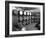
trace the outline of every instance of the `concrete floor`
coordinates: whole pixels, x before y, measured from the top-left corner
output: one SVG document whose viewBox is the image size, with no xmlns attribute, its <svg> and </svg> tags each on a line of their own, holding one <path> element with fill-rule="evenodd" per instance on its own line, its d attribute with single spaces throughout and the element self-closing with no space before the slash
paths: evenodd
<svg viewBox="0 0 46 38">
<path fill-rule="evenodd" d="M 30 24 L 26 26 L 25 25 L 26 30 L 39 30 L 35 27 L 36 25 L 36 23 L 32 23 Z"/>
</svg>

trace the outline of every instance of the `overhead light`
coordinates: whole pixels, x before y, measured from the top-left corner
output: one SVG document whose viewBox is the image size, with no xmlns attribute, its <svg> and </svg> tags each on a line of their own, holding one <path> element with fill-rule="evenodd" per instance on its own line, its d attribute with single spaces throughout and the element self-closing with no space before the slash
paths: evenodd
<svg viewBox="0 0 46 38">
<path fill-rule="evenodd" d="M 27 11 L 27 15 L 29 15 L 29 11 Z"/>
<path fill-rule="evenodd" d="M 31 11 L 30 14 L 31 16 Z"/>
<path fill-rule="evenodd" d="M 23 11 L 20 11 L 20 15 L 24 14 L 23 13 Z"/>
<path fill-rule="evenodd" d="M 26 15 L 26 11 L 24 11 L 24 15 Z"/>
</svg>

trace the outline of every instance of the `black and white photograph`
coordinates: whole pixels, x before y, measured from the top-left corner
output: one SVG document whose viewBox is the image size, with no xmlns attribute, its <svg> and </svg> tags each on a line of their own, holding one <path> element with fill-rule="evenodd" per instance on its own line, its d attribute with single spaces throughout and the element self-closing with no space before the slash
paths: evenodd
<svg viewBox="0 0 46 38">
<path fill-rule="evenodd" d="M 33 7 L 17 7 L 13 6 L 14 9 L 12 11 L 12 31 L 27 31 L 36 30 L 40 30 L 40 8 L 35 7 L 37 8 Z"/>
<path fill-rule="evenodd" d="M 29 34 L 32 35 L 33 34 L 33 35 L 40 35 L 41 34 L 41 35 L 44 34 L 44 23 L 43 23 L 44 21 L 43 20 L 44 20 L 43 12 L 45 11 L 43 9 L 44 9 L 44 3 L 29 3 L 28 2 L 24 4 L 24 2 L 23 3 L 22 2 L 19 2 L 19 3 L 18 2 L 7 2 L 6 4 L 8 4 L 8 5 L 6 5 L 6 12 L 8 13 L 6 14 L 6 19 L 7 19 L 7 21 L 6 22 L 8 25 L 5 27 L 8 28 L 6 29 L 7 31 L 6 31 L 6 35 L 7 35 L 7 31 L 10 31 L 8 32 L 9 34 L 8 35 L 10 36 L 10 35 L 12 36 L 13 35 L 15 36 L 15 35 L 18 35 L 19 36 L 20 35 L 20 36 L 25 34 L 26 35 L 27 34 L 27 35 Z M 37 5 L 37 4 L 39 4 Z M 7 22 L 7 21 L 9 21 Z M 9 26 L 7 27 L 7 26 Z M 7 15 L 8 14 L 8 15 Z M 7 18 L 8 17 L 8 18 Z M 7 29 L 8 29 L 8 30 Z"/>
</svg>

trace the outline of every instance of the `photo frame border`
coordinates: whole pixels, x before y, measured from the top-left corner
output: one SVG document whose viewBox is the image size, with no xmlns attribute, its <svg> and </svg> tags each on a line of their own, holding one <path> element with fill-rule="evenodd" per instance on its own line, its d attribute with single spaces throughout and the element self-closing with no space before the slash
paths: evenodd
<svg viewBox="0 0 46 38">
<path fill-rule="evenodd" d="M 5 1 L 5 37 L 16 37 L 20 36 L 18 37 L 23 36 L 31 36 L 40 35 L 44 35 L 45 33 L 45 3 L 41 3 L 35 2 L 24 2 L 20 1 L 22 2 L 18 1 Z M 16 4 L 14 3 L 19 4 L 27 4 L 38 5 L 43 5 L 43 33 L 31 34 L 24 34 L 12 35 L 9 34 L 9 4 L 11 3 Z"/>
</svg>

